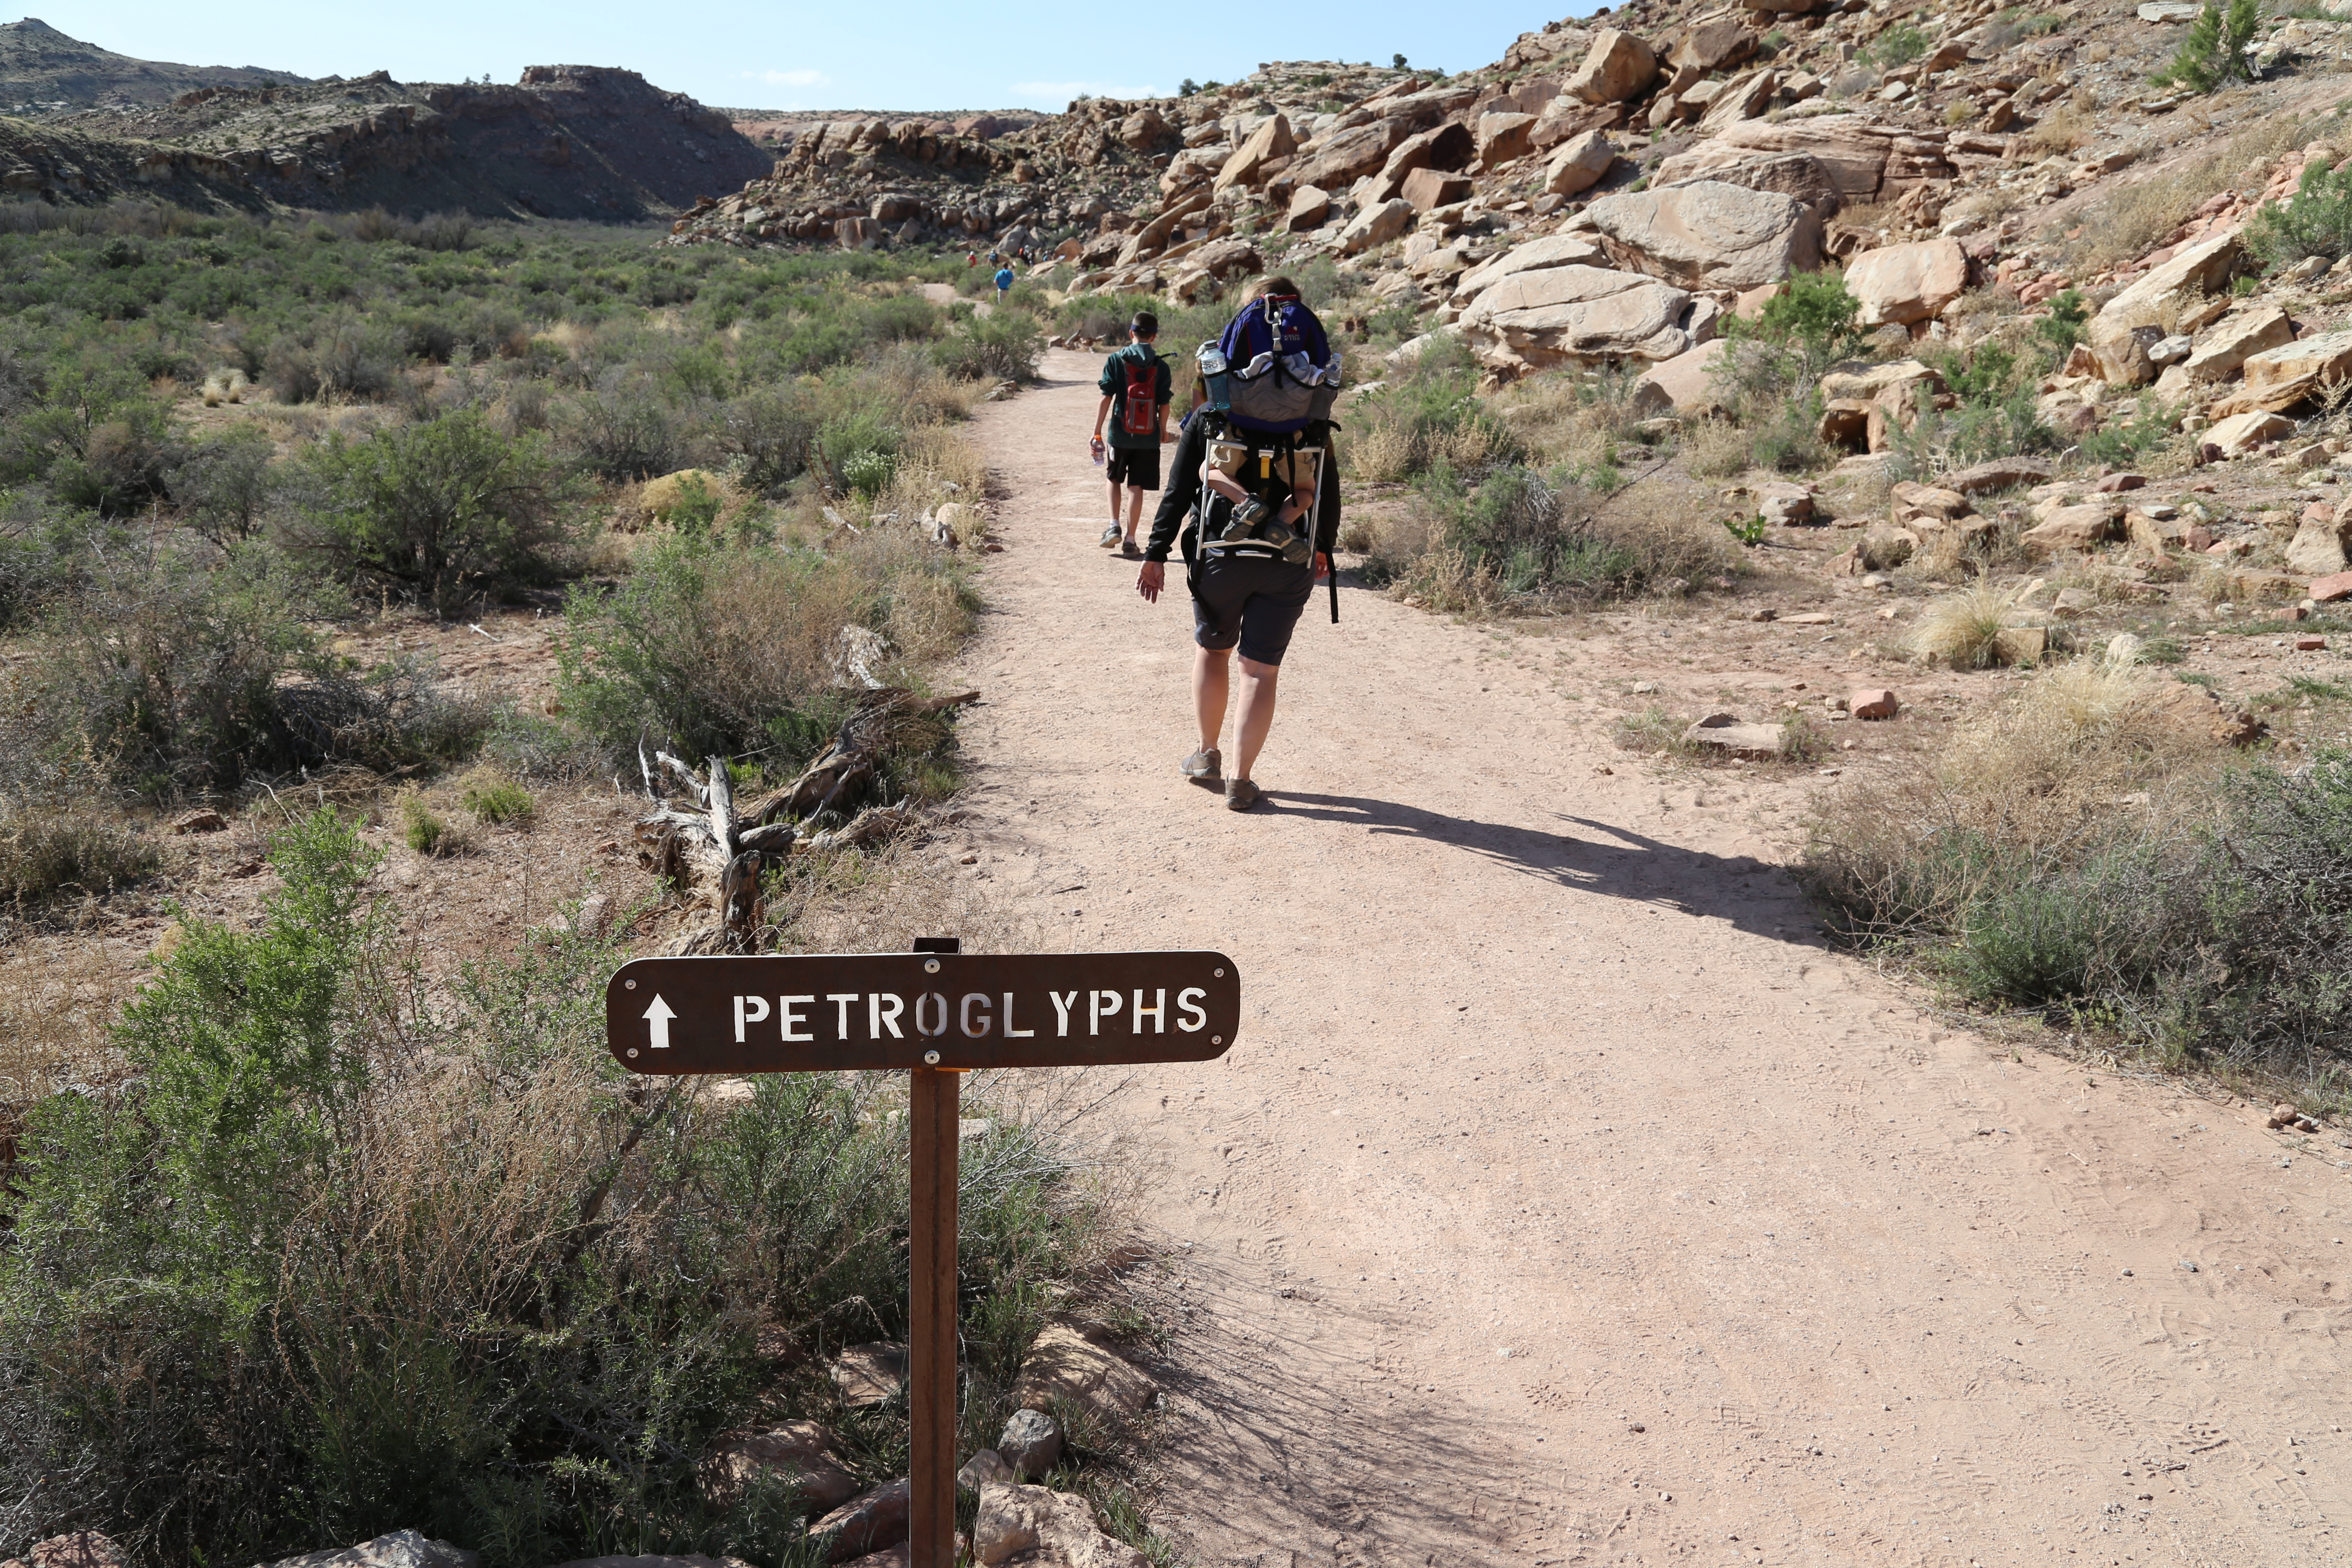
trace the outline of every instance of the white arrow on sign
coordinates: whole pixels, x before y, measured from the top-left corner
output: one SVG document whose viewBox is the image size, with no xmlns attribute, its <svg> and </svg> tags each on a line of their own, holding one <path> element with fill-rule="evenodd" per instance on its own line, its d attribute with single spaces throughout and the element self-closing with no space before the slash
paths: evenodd
<svg viewBox="0 0 2352 1568">
<path fill-rule="evenodd" d="M 667 1005 L 660 995 L 656 994 L 644 1016 L 649 1022 L 651 1047 L 658 1049 L 669 1047 L 668 1027 L 670 1021 L 677 1016 Z"/>
</svg>

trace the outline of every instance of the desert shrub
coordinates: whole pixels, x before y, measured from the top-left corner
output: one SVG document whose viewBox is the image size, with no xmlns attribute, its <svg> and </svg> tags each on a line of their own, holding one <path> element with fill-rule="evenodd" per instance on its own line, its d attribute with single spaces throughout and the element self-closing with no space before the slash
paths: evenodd
<svg viewBox="0 0 2352 1568">
<path fill-rule="evenodd" d="M 2168 67 L 2154 79 L 2158 84 L 2178 86 L 2198 93 L 2209 93 L 2233 81 L 2251 80 L 2252 68 L 2245 54 L 2259 29 L 2261 18 L 2256 0 L 2228 0 L 2226 9 L 2221 0 L 2208 0 Z"/>
<path fill-rule="evenodd" d="M 1449 343 L 1434 346 L 1390 375 L 1384 387 L 1350 401 L 1343 421 L 1349 430 L 1344 455 L 1349 470 L 1359 479 L 1376 481 L 1411 479 L 1441 466 L 1464 473 L 1518 456 L 1517 437 L 1477 394 L 1478 372 L 1466 349 Z"/>
<path fill-rule="evenodd" d="M 569 446 L 583 467 L 611 482 L 641 479 L 675 470 L 681 461 L 680 435 L 675 405 L 645 376 L 615 372 L 607 374 L 599 386 L 582 393 L 563 406 L 562 426 Z"/>
<path fill-rule="evenodd" d="M 2334 261 L 2352 253 L 2352 169 L 2315 158 L 2305 167 L 2292 204 L 2268 203 L 2259 208 L 2245 230 L 2248 246 L 2267 266 L 2280 268 L 2316 256 Z"/>
<path fill-rule="evenodd" d="M 1826 272 L 1791 275 L 1781 293 L 1767 302 L 1755 321 L 1732 317 L 1726 321 L 1727 351 L 1717 359 L 1712 377 L 1731 414 L 1731 422 L 1747 434 L 1747 458 L 1754 467 L 1793 471 L 1818 466 L 1828 456 L 1817 435 L 1822 406 L 1818 381 L 1831 367 L 1860 348 L 1859 303 L 1845 288 L 1841 275 Z M 1717 453 L 1710 471 L 1729 472 L 1730 453 Z"/>
<path fill-rule="evenodd" d="M 50 1096 L 31 1107 L 15 1178 L 13 1245 L 0 1258 L 0 1468 L 9 1497 L 37 1499 L 11 1521 L 11 1547 L 68 1522 L 98 1524 L 171 1563 L 250 1561 L 405 1526 L 478 1544 L 491 1568 L 639 1549 L 740 1551 L 762 1563 L 800 1561 L 800 1510 L 774 1494 L 732 1510 L 705 1500 L 694 1468 L 713 1436 L 751 1422 L 817 1415 L 850 1431 L 844 1456 L 868 1485 L 903 1471 L 904 1405 L 845 1415 L 822 1379 L 772 1376 L 845 1340 L 904 1332 L 905 1127 L 887 1076 L 772 1076 L 737 1106 L 712 1105 L 693 1080 L 630 1084 L 604 1049 L 602 982 L 620 955 L 589 932 L 546 933 L 517 953 L 469 963 L 436 1008 L 415 1008 L 391 907 L 370 889 L 375 862 L 352 825 L 323 813 L 280 834 L 270 854 L 282 883 L 251 929 L 188 919 L 184 941 L 123 1015 L 112 1042 L 131 1071 L 113 1089 Z M 1093 1257 L 1097 1206 L 1055 1144 L 1010 1107 L 991 1106 L 992 1131 L 963 1147 L 961 1310 L 972 1340 L 995 1345 Z"/>
<path fill-rule="evenodd" d="M 306 458 L 295 495 L 298 542 L 346 578 L 398 585 L 436 605 L 453 605 L 470 595 L 545 576 L 565 535 L 565 512 L 575 492 L 542 436 L 500 437 L 477 411 L 446 414 L 419 425 L 385 429 L 356 441 L 334 436 Z"/>
<path fill-rule="evenodd" d="M 816 439 L 819 416 L 808 399 L 792 386 L 758 388 L 728 405 L 721 418 L 723 449 L 740 461 L 742 482 L 759 490 L 771 490 L 797 476 L 806 466 Z"/>
<path fill-rule="evenodd" d="M 244 552 L 219 567 L 188 554 L 167 551 L 96 567 L 77 603 L 60 616 L 29 677 L 47 738 L 40 749 L 89 755 L 121 784 L 158 797 L 232 784 L 250 772 L 290 765 L 296 751 L 278 713 L 278 683 L 291 672 L 317 666 L 317 647 L 303 618 L 317 604 L 314 592 L 283 560 L 263 552 Z"/>
<path fill-rule="evenodd" d="M 664 540 L 643 554 L 630 578 L 609 595 L 575 588 L 567 611 L 570 634 L 562 651 L 560 688 L 568 715 L 631 769 L 641 743 L 668 744 L 691 759 L 761 753 L 786 766 L 814 753 L 846 710 L 841 648 L 845 627 L 879 631 L 913 603 L 936 615 L 940 583 L 965 606 L 958 568 L 946 553 L 925 545 L 904 528 L 878 530 L 831 552 L 802 547 L 728 548 L 695 540 Z"/>
<path fill-rule="evenodd" d="M 1805 860 L 1805 878 L 1851 939 L 1908 955 L 1979 1005 L 2033 1008 L 2168 1063 L 2202 1058 L 2268 1078 L 2324 1102 L 2352 1104 L 2352 979 L 2344 958 L 2352 931 L 2352 756 L 2329 752 L 2290 773 L 2263 763 L 2240 768 L 2216 753 L 2197 705 L 2177 706 L 2163 677 L 2083 663 L 2038 678 L 1995 714 L 1965 729 L 1916 773 L 1860 784 L 1823 808 Z"/>
<path fill-rule="evenodd" d="M 1515 463 L 1492 469 L 1473 488 L 1442 464 L 1421 485 L 1422 500 L 1437 522 L 1422 551 L 1426 559 L 1402 568 L 1405 593 L 1437 608 L 1466 614 L 1506 603 L 1629 597 L 1732 566 L 1718 531 L 1634 492 L 1603 500 L 1565 468 L 1546 476 Z"/>
<path fill-rule="evenodd" d="M 494 825 L 528 820 L 534 812 L 534 803 L 530 794 L 517 781 L 489 770 L 478 770 L 459 782 L 460 800 L 465 808 L 485 825 Z"/>
<path fill-rule="evenodd" d="M 437 855 L 457 847 L 457 842 L 446 821 L 434 811 L 415 786 L 410 785 L 400 794 L 397 804 L 403 840 L 411 850 L 421 855 Z"/>
<path fill-rule="evenodd" d="M 187 524 L 215 543 L 229 544 L 249 538 L 263 527 L 275 488 L 272 463 L 275 447 L 266 430 L 251 425 L 241 425 L 220 434 L 183 445 L 163 473 L 164 483 Z"/>
<path fill-rule="evenodd" d="M 69 891 L 101 895 L 152 874 L 161 858 L 152 844 L 130 826 L 86 808 L 72 808 L 38 796 L 0 805 L 0 902 L 22 909 Z"/>
<path fill-rule="evenodd" d="M 2164 241 L 2190 218 L 2205 200 L 2226 189 L 2258 196 L 2267 182 L 2276 159 L 2310 142 L 2317 128 L 2311 118 L 2292 111 L 2263 115 L 2215 148 L 2187 162 L 2184 166 L 2120 186 L 2089 211 L 2071 248 L 2087 265 L 2104 267 L 2139 257 Z"/>
<path fill-rule="evenodd" d="M 1927 34 L 1917 26 L 1907 23 L 1899 23 L 1884 31 L 1860 56 L 1866 63 L 1883 70 L 1907 64 L 1926 54 L 1930 41 Z"/>
<path fill-rule="evenodd" d="M 965 379 L 1024 382 L 1034 381 L 1045 338 L 1036 318 L 1024 310 L 1000 310 L 985 317 L 962 317 L 932 348 L 938 365 L 949 374 Z"/>
</svg>

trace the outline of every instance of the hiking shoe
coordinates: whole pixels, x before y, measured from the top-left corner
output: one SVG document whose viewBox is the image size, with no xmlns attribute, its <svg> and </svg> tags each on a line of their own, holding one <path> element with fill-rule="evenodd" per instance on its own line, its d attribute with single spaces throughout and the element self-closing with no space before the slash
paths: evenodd
<svg viewBox="0 0 2352 1568">
<path fill-rule="evenodd" d="M 1129 539 L 1121 543 L 1120 552 L 1124 558 L 1130 560 L 1141 560 L 1143 552 L 1133 540 Z"/>
<path fill-rule="evenodd" d="M 1115 521 L 1106 529 L 1099 538 L 1098 542 L 1101 547 L 1108 549 L 1118 545 L 1124 537 L 1122 529 Z"/>
<path fill-rule="evenodd" d="M 1226 809 L 1236 812 L 1248 811 L 1259 804 L 1263 797 L 1260 791 L 1251 780 L 1235 778 L 1225 781 L 1224 792 Z"/>
<path fill-rule="evenodd" d="M 1180 766 L 1184 776 L 1195 782 L 1213 785 L 1219 781 L 1221 774 L 1221 753 L 1217 749 L 1212 748 L 1196 752 L 1187 756 Z"/>
</svg>

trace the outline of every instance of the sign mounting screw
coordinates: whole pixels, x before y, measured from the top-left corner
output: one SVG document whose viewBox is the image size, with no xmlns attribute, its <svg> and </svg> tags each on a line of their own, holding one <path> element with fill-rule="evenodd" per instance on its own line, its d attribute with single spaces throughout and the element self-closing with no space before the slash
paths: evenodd
<svg viewBox="0 0 2352 1568">
<path fill-rule="evenodd" d="M 625 982 L 625 989 L 630 990 L 634 990 L 637 987 L 637 983 L 635 979 L 631 979 Z"/>
<path fill-rule="evenodd" d="M 940 972 L 940 964 L 938 959 L 934 958 L 925 961 L 924 969 L 927 973 L 936 973 Z"/>
<path fill-rule="evenodd" d="M 937 1066 L 940 1060 L 940 1053 L 936 1049 L 925 1051 L 923 1060 L 927 1066 Z"/>
<path fill-rule="evenodd" d="M 1224 974 L 1224 971 L 1220 967 L 1213 970 L 1213 973 L 1214 977 L 1222 978 Z"/>
</svg>

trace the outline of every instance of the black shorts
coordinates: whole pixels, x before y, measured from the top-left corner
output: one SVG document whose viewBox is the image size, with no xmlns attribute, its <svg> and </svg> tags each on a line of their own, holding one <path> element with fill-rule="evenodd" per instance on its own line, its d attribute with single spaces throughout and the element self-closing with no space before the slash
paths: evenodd
<svg viewBox="0 0 2352 1568">
<path fill-rule="evenodd" d="M 1160 488 L 1160 452 L 1157 445 L 1147 448 L 1129 448 L 1114 447 L 1109 449 L 1108 468 L 1109 482 L 1115 485 L 1125 485 L 1145 490 L 1158 491 Z"/>
<path fill-rule="evenodd" d="M 1310 597 L 1314 584 L 1312 564 L 1293 565 L 1275 558 L 1204 552 L 1190 577 L 1199 647 L 1213 650 L 1238 647 L 1242 658 L 1270 666 L 1280 665 L 1294 630 Z"/>
</svg>

